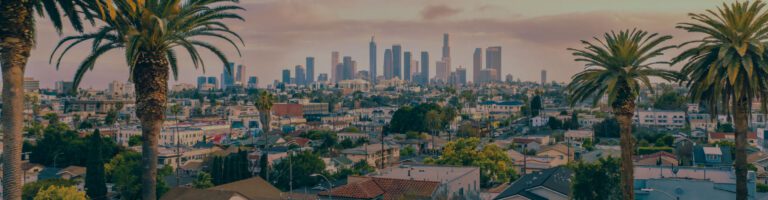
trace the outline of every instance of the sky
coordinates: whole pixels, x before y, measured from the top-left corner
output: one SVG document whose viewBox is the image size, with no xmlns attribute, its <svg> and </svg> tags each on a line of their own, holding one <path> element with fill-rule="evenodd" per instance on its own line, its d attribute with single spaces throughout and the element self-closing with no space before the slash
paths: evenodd
<svg viewBox="0 0 768 200">
<path fill-rule="evenodd" d="M 315 73 L 330 73 L 331 51 L 339 51 L 342 56 L 351 56 L 358 64 L 358 70 L 368 70 L 368 43 L 374 33 L 378 47 L 378 74 L 383 74 L 383 52 L 394 44 L 402 44 L 403 51 L 422 52 L 430 52 L 431 77 L 435 75 L 435 62 L 441 53 L 442 33 L 450 34 L 452 69 L 461 66 L 468 69 L 468 79 L 472 77 L 472 55 L 475 48 L 502 46 L 502 77 L 509 74 L 524 81 L 539 81 L 540 70 L 547 70 L 549 81 L 568 82 L 571 76 L 584 68 L 583 63 L 576 62 L 567 48 L 582 48 L 580 40 L 588 40 L 609 31 L 637 28 L 675 37 L 668 44 L 676 44 L 700 37 L 675 28 L 676 23 L 689 22 L 688 13 L 701 13 L 708 9 L 713 9 L 722 4 L 721 0 L 476 0 L 241 0 L 239 4 L 248 10 L 241 12 L 246 21 L 229 21 L 230 26 L 244 38 L 245 45 L 241 47 L 242 57 L 224 41 L 209 40 L 225 49 L 230 60 L 245 66 L 247 76 L 259 76 L 261 88 L 280 78 L 282 69 L 293 69 L 295 65 L 303 65 L 307 56 L 315 57 Z M 58 35 L 47 19 L 38 19 L 38 41 L 28 64 L 26 75 L 40 80 L 42 87 L 52 88 L 57 80 L 71 80 L 78 65 L 87 54 L 89 45 L 82 45 L 66 55 L 59 70 L 48 62 L 51 51 L 61 37 L 74 34 L 71 30 Z M 87 74 L 80 87 L 101 89 L 114 80 L 128 81 L 128 69 L 121 51 L 115 51 L 100 59 L 93 70 Z M 219 76 L 223 68 L 221 62 L 211 53 L 203 52 L 206 69 L 195 69 L 186 54 L 179 53 L 180 70 L 178 83 L 194 83 L 197 76 Z M 667 59 L 680 51 L 672 49 L 661 59 Z"/>
</svg>

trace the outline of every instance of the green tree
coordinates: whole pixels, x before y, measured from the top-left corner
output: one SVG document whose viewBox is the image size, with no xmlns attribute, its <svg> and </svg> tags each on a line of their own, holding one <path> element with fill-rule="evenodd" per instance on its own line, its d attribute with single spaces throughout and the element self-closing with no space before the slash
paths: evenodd
<svg viewBox="0 0 768 200">
<path fill-rule="evenodd" d="M 89 141 L 88 159 L 86 167 L 87 167 L 86 176 L 85 186 L 87 194 L 91 199 L 96 200 L 103 199 L 107 199 L 107 191 L 104 167 L 104 162 L 102 152 L 102 146 L 103 140 L 98 129 L 96 129 L 91 135 Z"/>
<path fill-rule="evenodd" d="M 735 131 L 733 125 L 734 124 L 728 123 L 720 123 L 718 122 L 716 127 L 716 131 L 719 132 L 733 133 Z"/>
<path fill-rule="evenodd" d="M 113 109 L 108 111 L 105 117 L 104 122 L 107 125 L 112 125 L 116 123 L 118 118 L 118 112 L 115 110 Z"/>
<path fill-rule="evenodd" d="M 400 155 L 401 157 L 405 157 L 414 156 L 416 153 L 416 149 L 414 147 L 410 146 L 407 146 L 400 150 Z"/>
<path fill-rule="evenodd" d="M 541 110 L 542 110 L 542 103 L 541 96 L 537 95 L 535 96 L 534 96 L 530 103 L 530 108 L 531 116 L 537 116 L 539 115 Z"/>
<path fill-rule="evenodd" d="M 136 135 L 129 137 L 128 146 L 135 146 L 142 145 L 143 143 L 141 137 L 142 136 Z"/>
<path fill-rule="evenodd" d="M 633 175 L 633 164 L 632 153 L 634 149 L 633 141 L 631 132 L 632 120 L 636 107 L 635 102 L 639 94 L 641 84 L 647 88 L 652 88 L 649 78 L 656 77 L 669 81 L 677 80 L 679 76 L 675 71 L 652 68 L 653 65 L 670 63 L 663 61 L 656 61 L 657 57 L 675 46 L 658 46 L 673 37 L 667 35 L 662 36 L 637 29 L 606 33 L 603 39 L 595 38 L 596 42 L 581 41 L 585 45 L 584 49 L 569 49 L 576 58 L 575 61 L 584 62 L 587 69 L 574 75 L 571 82 L 567 87 L 571 105 L 591 99 L 594 106 L 604 96 L 608 96 L 608 102 L 620 126 L 620 143 L 622 150 L 622 192 L 626 194 L 625 199 L 634 200 Z"/>
<path fill-rule="evenodd" d="M 674 58 L 673 62 L 685 62 L 681 71 L 687 78 L 684 82 L 689 89 L 688 95 L 693 101 L 706 105 L 711 115 L 716 117 L 719 112 L 724 111 L 733 115 L 736 145 L 734 166 L 736 173 L 736 200 L 747 200 L 747 158 L 746 154 L 748 125 L 748 121 L 752 111 L 752 100 L 761 100 L 762 110 L 766 110 L 768 83 L 768 73 L 765 69 L 768 65 L 765 61 L 768 57 L 763 50 L 768 46 L 767 42 L 768 32 L 764 31 L 767 25 L 768 15 L 765 9 L 765 3 L 759 0 L 751 2 L 736 2 L 718 7 L 716 11 L 710 11 L 700 14 L 693 13 L 689 14 L 693 22 L 680 23 L 677 27 L 691 33 L 701 33 L 704 37 L 687 42 L 682 45 L 693 45 Z"/>
<path fill-rule="evenodd" d="M 23 138 L 24 108 L 24 99 L 25 95 L 23 84 L 27 62 L 36 40 L 35 36 L 37 25 L 35 15 L 47 17 L 51 21 L 54 28 L 60 34 L 64 26 L 63 21 L 68 21 L 72 28 L 78 32 L 83 30 L 83 21 L 93 22 L 94 16 L 89 12 L 78 12 L 78 10 L 86 11 L 97 1 L 83 0 L 71 0 L 43 1 L 35 0 L 33 1 L 3 1 L 0 5 L 0 28 L 0 50 L 0 64 L 2 71 L 2 114 L 1 112 L 4 149 L 2 159 L 3 169 L 3 199 L 10 200 L 17 200 L 21 198 L 22 192 L 22 178 L 21 159 Z"/>
<path fill-rule="evenodd" d="M 512 161 L 503 149 L 493 144 L 483 145 L 478 138 L 460 138 L 451 142 L 446 145 L 442 155 L 436 159 L 427 159 L 425 163 L 445 165 L 466 166 L 474 166 L 480 168 L 480 177 L 481 187 L 488 188 L 498 184 L 514 181 L 517 177 Z"/>
<path fill-rule="evenodd" d="M 668 110 L 680 110 L 684 109 L 686 105 L 686 101 L 685 96 L 673 91 L 666 91 L 656 98 L 656 99 L 653 103 L 653 107 L 657 109 Z"/>
<path fill-rule="evenodd" d="M 271 177 L 276 177 L 275 184 L 276 187 L 284 191 L 289 189 L 290 187 L 289 183 L 291 178 L 291 170 L 292 168 L 293 187 L 297 188 L 317 185 L 318 179 L 309 175 L 317 173 L 320 174 L 324 173 L 325 168 L 325 164 L 318 155 L 310 152 L 298 152 L 293 155 L 280 160 L 273 168 Z"/>
<path fill-rule="evenodd" d="M 614 118 L 607 118 L 600 122 L 593 125 L 593 129 L 596 137 L 604 137 L 615 138 L 620 137 L 620 127 L 618 121 Z"/>
<path fill-rule="evenodd" d="M 205 172 L 200 172 L 195 179 L 192 184 L 194 188 L 200 189 L 204 189 L 209 188 L 214 186 L 212 182 L 212 178 L 210 174 Z"/>
<path fill-rule="evenodd" d="M 239 52 L 237 45 L 231 38 L 241 38 L 222 21 L 230 19 L 245 20 L 234 12 L 241 9 L 235 0 L 209 1 L 192 1 L 171 0 L 167 1 L 107 1 L 115 7 L 109 10 L 111 16 L 106 17 L 104 12 L 96 13 L 103 23 L 94 32 L 63 38 L 53 52 L 54 56 L 60 46 L 68 44 L 59 57 L 63 57 L 71 48 L 85 41 L 92 41 L 91 52 L 77 69 L 73 83 L 75 88 L 79 85 L 85 73 L 93 69 L 98 58 L 113 50 L 123 49 L 131 78 L 135 84 L 136 114 L 141 122 L 143 139 L 144 170 L 141 177 L 143 190 L 142 199 L 156 199 L 157 175 L 154 170 L 157 169 L 158 137 L 162 128 L 168 94 L 168 80 L 171 74 L 176 78 L 178 74 L 177 55 L 175 50 L 180 48 L 186 51 L 195 67 L 204 66 L 198 48 L 206 49 L 214 53 L 224 66 L 229 66 L 229 61 L 223 52 L 214 44 L 201 40 L 201 37 L 210 37 L 223 40 L 231 44 Z M 226 73 L 232 73 L 229 68 Z"/>
<path fill-rule="evenodd" d="M 266 133 L 269 133 L 270 128 L 271 109 L 276 99 L 273 94 L 265 90 L 262 90 L 254 101 L 254 105 L 259 111 L 260 121 L 263 127 L 262 128 L 265 139 L 266 139 Z"/>
<path fill-rule="evenodd" d="M 620 163 L 619 159 L 609 157 L 605 159 L 602 158 L 597 162 L 593 164 L 582 162 L 568 166 L 574 173 L 571 184 L 572 198 L 575 200 L 590 200 L 594 199 L 615 200 L 621 200 L 623 197 L 620 185 L 621 178 Z"/>
<path fill-rule="evenodd" d="M 51 186 L 47 188 L 40 191 L 35 195 L 34 200 L 87 200 L 86 194 L 77 190 L 76 186 L 59 187 L 61 186 Z"/>
<path fill-rule="evenodd" d="M 120 199 L 140 199 L 142 195 L 142 183 L 141 178 L 143 166 L 141 162 L 142 158 L 142 154 L 131 151 L 125 151 L 118 154 L 110 160 L 110 162 L 105 165 L 105 171 L 109 178 L 110 182 L 115 184 L 114 189 L 120 193 Z M 169 189 L 161 177 L 164 177 L 171 174 L 171 169 L 167 166 L 161 169 L 156 169 L 157 176 L 158 178 L 156 188 L 157 194 L 154 198 L 161 196 Z"/>
<path fill-rule="evenodd" d="M 77 182 L 73 180 L 69 180 L 57 178 L 52 179 L 38 180 L 38 181 L 26 184 L 23 186 L 22 199 L 25 200 L 33 200 L 36 194 L 43 189 L 50 188 L 48 187 L 54 186 L 65 187 L 72 186 L 76 186 Z"/>
<path fill-rule="evenodd" d="M 563 126 L 563 125 L 562 121 L 561 121 L 555 117 L 550 116 L 547 123 L 548 127 L 553 130 L 557 130 L 562 128 Z"/>
</svg>

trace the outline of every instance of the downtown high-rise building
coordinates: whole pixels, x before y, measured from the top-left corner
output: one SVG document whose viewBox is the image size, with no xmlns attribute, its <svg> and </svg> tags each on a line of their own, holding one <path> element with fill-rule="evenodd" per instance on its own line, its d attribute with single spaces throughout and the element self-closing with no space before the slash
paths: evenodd
<svg viewBox="0 0 768 200">
<path fill-rule="evenodd" d="M 384 76 L 385 80 L 387 80 L 392 79 L 394 75 L 392 50 L 390 49 L 386 49 L 384 53 Z"/>
<path fill-rule="evenodd" d="M 482 54 L 482 48 L 475 48 L 473 56 L 473 70 L 472 68 L 473 74 L 473 83 L 478 84 L 482 83 L 480 78 L 482 67 L 482 59 L 483 61 Z"/>
<path fill-rule="evenodd" d="M 450 52 L 449 39 L 449 35 L 448 33 L 444 33 L 443 38 L 442 56 L 444 58 L 450 58 Z"/>
<path fill-rule="evenodd" d="M 328 79 L 328 74 L 326 73 L 320 73 L 318 76 L 318 77 L 317 81 L 320 82 L 326 82 L 330 79 Z"/>
<path fill-rule="evenodd" d="M 460 67 L 456 69 L 454 73 L 456 78 L 456 82 L 455 83 L 459 85 L 465 85 L 467 82 L 467 72 L 465 68 Z"/>
<path fill-rule="evenodd" d="M 499 46 L 492 46 L 494 47 L 490 47 L 486 48 L 486 69 L 494 69 L 495 71 L 495 76 L 491 77 L 493 82 L 494 81 L 500 81 L 501 79 L 501 72 L 502 74 L 501 68 L 502 60 L 501 47 Z"/>
<path fill-rule="evenodd" d="M 396 44 L 392 46 L 392 52 L 393 74 L 393 78 L 396 77 L 403 79 L 402 72 L 402 49 L 401 45 L 397 44 Z"/>
<path fill-rule="evenodd" d="M 351 57 L 352 56 L 344 56 L 342 66 L 343 64 L 343 70 L 342 76 L 340 80 L 349 80 L 354 79 L 355 73 L 355 64 Z"/>
<path fill-rule="evenodd" d="M 291 82 L 291 77 L 290 73 L 291 74 L 289 69 L 284 69 L 282 72 L 282 83 L 285 84 L 290 84 Z"/>
<path fill-rule="evenodd" d="M 235 77 L 235 81 L 236 83 L 238 82 L 241 84 L 245 83 L 246 79 L 245 81 L 246 76 L 245 67 L 242 65 L 237 65 L 237 68 Z"/>
<path fill-rule="evenodd" d="M 223 70 L 221 74 L 221 81 L 222 81 L 221 85 L 221 89 L 226 89 L 230 87 L 234 86 L 235 81 L 235 77 L 233 75 L 233 70 L 235 70 L 235 63 L 230 62 L 226 65 L 223 66 Z"/>
<path fill-rule="evenodd" d="M 419 66 L 419 61 L 413 58 L 412 58 L 410 66 L 411 66 L 410 72 L 411 76 L 411 80 L 414 82 L 420 82 L 421 80 L 416 78 L 415 76 L 419 73 L 419 69 L 420 65 Z"/>
<path fill-rule="evenodd" d="M 305 85 L 306 83 L 306 73 L 304 67 L 300 65 L 296 65 L 294 70 L 295 76 L 294 78 L 295 82 L 293 82 L 297 85 Z"/>
<path fill-rule="evenodd" d="M 377 75 L 377 46 L 375 40 L 375 35 L 371 37 L 371 40 L 369 44 L 369 69 L 370 81 L 375 84 Z"/>
<path fill-rule="evenodd" d="M 199 76 L 198 78 L 197 76 L 197 88 L 199 89 L 203 87 L 203 85 L 207 84 L 207 77 L 203 76 Z M 58 90 L 58 87 L 57 88 Z"/>
<path fill-rule="evenodd" d="M 315 82 L 315 67 L 314 62 L 315 64 L 315 58 L 313 57 L 306 57 L 306 73 L 305 84 L 307 84 Z"/>
<path fill-rule="evenodd" d="M 207 78 L 207 83 L 213 85 L 213 88 L 218 88 L 219 86 L 217 78 L 213 76 L 211 76 Z"/>
<path fill-rule="evenodd" d="M 403 65 L 404 63 L 403 72 L 403 80 L 410 81 L 411 81 L 411 70 L 412 68 L 411 63 L 412 59 L 412 55 L 410 51 L 405 51 L 403 57 L 404 58 Z"/>
<path fill-rule="evenodd" d="M 546 70 L 542 70 L 541 73 L 541 85 L 542 87 L 546 85 L 547 81 L 547 72 Z"/>
<path fill-rule="evenodd" d="M 254 76 L 250 76 L 248 79 L 247 84 L 247 88 L 258 88 L 258 77 Z"/>
<path fill-rule="evenodd" d="M 331 57 L 331 74 L 330 72 L 331 77 L 330 77 L 332 82 L 336 82 L 339 78 L 337 77 L 339 70 L 338 68 L 340 63 L 339 56 L 339 52 L 337 51 L 333 51 Z"/>
<path fill-rule="evenodd" d="M 429 53 L 426 51 L 422 51 L 421 54 L 421 67 L 420 76 L 422 80 L 421 79 L 421 84 L 425 85 L 429 84 L 429 76 L 430 78 L 429 67 L 430 64 L 429 59 Z"/>
<path fill-rule="evenodd" d="M 440 60 L 436 61 L 436 69 L 435 80 L 442 81 L 443 83 L 447 83 L 448 82 L 451 71 L 450 70 L 447 63 L 443 60 Z"/>
</svg>

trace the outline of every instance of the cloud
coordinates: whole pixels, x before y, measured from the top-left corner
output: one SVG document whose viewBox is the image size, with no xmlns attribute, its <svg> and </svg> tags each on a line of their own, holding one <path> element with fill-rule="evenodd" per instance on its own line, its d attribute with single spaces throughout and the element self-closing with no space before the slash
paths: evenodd
<svg viewBox="0 0 768 200">
<path fill-rule="evenodd" d="M 452 8 L 445 5 L 429 5 L 422 9 L 420 13 L 423 19 L 428 20 L 433 20 L 437 19 L 450 17 L 460 13 L 461 9 Z"/>
</svg>

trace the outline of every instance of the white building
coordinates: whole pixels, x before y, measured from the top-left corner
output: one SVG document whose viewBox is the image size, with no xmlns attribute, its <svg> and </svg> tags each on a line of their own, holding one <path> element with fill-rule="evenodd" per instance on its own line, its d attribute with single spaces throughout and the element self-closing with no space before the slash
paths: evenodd
<svg viewBox="0 0 768 200">
<path fill-rule="evenodd" d="M 685 116 L 685 112 L 681 111 L 674 111 L 652 110 L 637 110 L 633 118 L 634 123 L 641 126 L 652 127 L 675 128 L 684 128 L 686 121 Z"/>
</svg>

